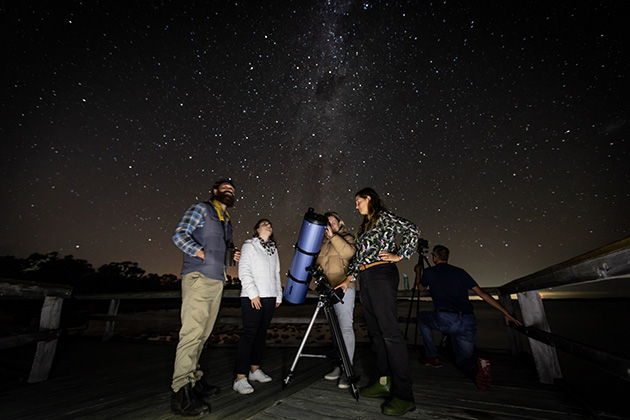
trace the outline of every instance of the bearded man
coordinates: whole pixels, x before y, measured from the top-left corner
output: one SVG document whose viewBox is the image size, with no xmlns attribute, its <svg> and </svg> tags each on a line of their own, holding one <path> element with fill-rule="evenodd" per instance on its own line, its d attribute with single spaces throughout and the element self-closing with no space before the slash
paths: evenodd
<svg viewBox="0 0 630 420">
<path fill-rule="evenodd" d="M 197 416 L 210 411 L 209 398 L 219 393 L 220 389 L 207 383 L 200 368 L 199 359 L 205 344 L 212 331 L 219 311 L 226 274 L 226 251 L 233 247 L 232 240 L 232 227 L 227 209 L 235 203 L 235 187 L 231 180 L 222 179 L 213 184 L 211 200 L 194 204 L 187 210 L 174 232 L 173 241 L 184 253 L 181 285 L 182 289 L 181 326 L 175 360 L 172 384 L 173 395 L 170 408 L 174 413 L 185 416 Z M 235 251 L 233 258 L 236 262 L 240 259 L 240 252 Z"/>
</svg>

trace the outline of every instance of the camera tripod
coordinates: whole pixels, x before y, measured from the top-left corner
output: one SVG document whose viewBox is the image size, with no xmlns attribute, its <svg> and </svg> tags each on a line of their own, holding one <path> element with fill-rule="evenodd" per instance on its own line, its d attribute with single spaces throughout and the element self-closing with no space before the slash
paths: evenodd
<svg viewBox="0 0 630 420">
<path fill-rule="evenodd" d="M 339 293 L 341 289 L 333 290 L 324 275 L 319 271 L 313 274 L 318 277 L 316 281 L 319 297 L 317 305 L 304 337 L 289 371 L 283 382 L 283 390 L 287 386 L 292 377 L 297 364 L 300 357 L 321 358 L 328 357 L 324 355 L 302 354 L 304 347 L 319 312 L 323 307 L 330 330 L 333 342 L 342 363 L 343 372 L 346 374 L 354 398 L 358 401 L 359 396 L 356 378 L 353 371 L 352 363 L 349 357 L 333 305 L 337 302 L 344 303 Z"/>
</svg>

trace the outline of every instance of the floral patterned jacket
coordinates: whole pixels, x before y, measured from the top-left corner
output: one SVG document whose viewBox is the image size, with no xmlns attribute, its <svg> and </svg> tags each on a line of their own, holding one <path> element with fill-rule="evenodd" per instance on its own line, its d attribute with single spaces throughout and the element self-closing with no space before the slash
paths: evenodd
<svg viewBox="0 0 630 420">
<path fill-rule="evenodd" d="M 365 232 L 358 236 L 355 244 L 356 248 L 356 252 L 349 266 L 348 275 L 357 276 L 360 266 L 380 261 L 380 251 L 386 251 L 405 258 L 410 258 L 416 250 L 420 233 L 419 228 L 411 222 L 399 217 L 386 210 L 380 212 L 376 223 L 372 230 Z M 397 234 L 403 234 L 403 239 L 399 247 L 395 241 Z"/>
</svg>

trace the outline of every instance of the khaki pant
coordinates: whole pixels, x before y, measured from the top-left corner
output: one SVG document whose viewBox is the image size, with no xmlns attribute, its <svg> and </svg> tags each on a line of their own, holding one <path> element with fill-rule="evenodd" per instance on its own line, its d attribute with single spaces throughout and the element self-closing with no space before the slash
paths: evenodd
<svg viewBox="0 0 630 420">
<path fill-rule="evenodd" d="M 205 343 L 212 331 L 219 311 L 224 284 L 222 280 L 211 279 L 198 272 L 194 272 L 183 275 L 182 280 L 182 289 L 181 326 L 175 360 L 172 388 L 175 393 L 189 382 L 193 384 L 203 376 L 198 362 Z"/>
</svg>

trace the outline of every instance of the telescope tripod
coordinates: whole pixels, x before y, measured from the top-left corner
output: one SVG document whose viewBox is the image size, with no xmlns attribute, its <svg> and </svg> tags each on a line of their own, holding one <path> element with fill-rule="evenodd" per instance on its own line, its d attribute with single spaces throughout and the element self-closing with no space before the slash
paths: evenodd
<svg viewBox="0 0 630 420">
<path fill-rule="evenodd" d="M 414 299 L 416 304 L 416 315 L 419 311 L 420 293 L 418 290 L 418 284 L 414 279 L 412 290 L 412 292 L 409 310 L 407 318 L 404 336 L 405 340 L 407 339 L 407 335 L 411 317 L 414 304 Z M 418 250 L 419 254 L 418 264 L 421 268 L 420 279 L 422 278 L 423 273 L 425 269 L 431 266 L 427 257 L 422 248 Z M 417 346 L 418 336 L 418 328 L 416 324 L 414 339 L 414 350 Z"/>
<path fill-rule="evenodd" d="M 358 402 L 359 396 L 358 388 L 356 384 L 357 380 L 353 371 L 352 362 L 349 357 L 333 305 L 329 296 L 320 293 L 318 303 L 308 327 L 305 335 L 301 343 L 295 358 L 288 373 L 283 382 L 283 390 L 287 386 L 292 377 L 297 364 L 300 357 L 323 358 L 328 357 L 324 355 L 302 354 L 304 347 L 319 312 L 323 307 L 331 333 L 333 343 L 341 360 L 343 371 L 346 375 L 354 397 Z M 343 300 L 339 301 L 343 304 Z"/>
</svg>

